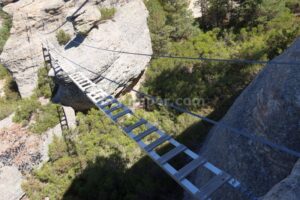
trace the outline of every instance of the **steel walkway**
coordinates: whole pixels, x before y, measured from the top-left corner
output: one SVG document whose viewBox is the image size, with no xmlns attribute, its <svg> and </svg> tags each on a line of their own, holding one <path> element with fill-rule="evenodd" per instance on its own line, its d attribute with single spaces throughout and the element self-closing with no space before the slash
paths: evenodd
<svg viewBox="0 0 300 200">
<path fill-rule="evenodd" d="M 138 144 L 141 149 L 160 167 L 188 192 L 198 199 L 204 200 L 209 199 L 211 195 L 226 183 L 238 190 L 242 191 L 243 189 L 240 182 L 227 173 L 215 166 L 200 155 L 197 154 L 184 145 L 175 140 L 173 137 L 167 134 L 146 120 L 142 119 L 135 115 L 133 111 L 117 100 L 113 96 L 109 95 L 93 82 L 80 72 L 75 72 L 67 75 L 79 89 L 108 117 L 122 129 L 125 134 Z M 212 172 L 213 176 L 205 185 L 199 188 L 189 180 L 187 177 L 199 168 L 204 168 Z M 192 161 L 177 171 L 169 162 L 171 160 L 182 153 L 183 153 L 189 157 Z M 57 73 L 64 71 L 67 74 L 46 48 L 43 48 L 43 53 L 45 62 L 50 64 L 53 70 Z M 168 143 L 172 145 L 173 149 L 160 156 L 157 152 L 159 146 Z M 128 126 L 121 125 L 120 121 L 129 116 L 134 117 L 138 119 L 137 122 Z M 159 138 L 149 144 L 147 144 L 142 140 L 154 133 L 158 134 Z M 135 135 L 134 131 L 143 126 L 147 128 L 143 131 Z M 249 199 L 258 199 L 249 195 Z"/>
</svg>

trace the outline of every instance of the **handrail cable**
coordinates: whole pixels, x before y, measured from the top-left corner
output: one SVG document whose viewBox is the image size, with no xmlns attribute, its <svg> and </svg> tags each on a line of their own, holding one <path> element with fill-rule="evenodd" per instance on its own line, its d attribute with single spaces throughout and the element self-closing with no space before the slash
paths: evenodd
<svg viewBox="0 0 300 200">
<path fill-rule="evenodd" d="M 251 140 L 268 146 L 296 157 L 300 158 L 300 152 L 291 149 L 285 146 L 274 143 L 260 136 L 257 136 L 257 134 L 251 134 L 243 130 L 236 128 L 234 128 L 227 124 L 210 119 L 209 118 L 199 114 L 193 112 L 185 108 L 180 107 L 176 105 L 173 103 L 165 103 L 161 100 L 158 100 L 158 98 L 140 91 L 133 89 L 130 90 L 134 92 L 148 98 L 152 100 L 158 105 L 160 105 L 165 106 L 190 115 L 192 116 L 203 120 L 214 125 L 218 125 L 225 128 L 225 129 L 229 130 L 235 134 L 243 136 Z M 59 56 L 66 60 L 83 69 L 91 73 L 101 77 L 106 80 L 115 84 L 122 87 L 126 87 L 128 85 L 121 83 L 117 82 L 95 72 L 87 68 L 62 55 L 54 49 L 50 48 L 55 53 Z"/>
<path fill-rule="evenodd" d="M 73 40 L 68 43 L 73 43 L 77 45 L 82 45 L 86 47 L 108 52 L 124 54 L 130 55 L 143 56 L 155 58 L 155 59 L 160 58 L 180 59 L 187 60 L 194 60 L 210 62 L 216 62 L 235 63 L 255 64 L 261 64 L 261 65 L 265 64 L 280 65 L 295 65 L 300 66 L 300 62 L 292 62 L 272 61 L 274 60 L 268 61 L 251 60 L 243 59 L 225 59 L 217 58 L 197 57 L 191 57 L 181 56 L 163 55 L 155 54 L 143 53 L 131 52 L 127 51 L 115 50 L 103 48 L 98 47 L 87 44 L 81 43 L 74 40 Z"/>
</svg>

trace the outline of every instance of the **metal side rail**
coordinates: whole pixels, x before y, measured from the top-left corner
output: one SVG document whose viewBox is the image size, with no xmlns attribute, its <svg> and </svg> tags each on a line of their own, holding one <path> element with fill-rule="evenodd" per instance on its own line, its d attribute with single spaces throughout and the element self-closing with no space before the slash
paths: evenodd
<svg viewBox="0 0 300 200">
<path fill-rule="evenodd" d="M 197 199 L 204 200 L 209 199 L 212 194 L 226 183 L 238 190 L 242 192 L 242 186 L 240 182 L 227 173 L 213 165 L 200 155 L 197 154 L 162 131 L 144 119 L 140 119 L 127 107 L 98 87 L 96 84 L 86 77 L 80 72 L 76 72 L 68 75 L 71 80 L 101 111 L 121 128 L 125 134 L 138 144 L 151 159 L 155 162 L 181 186 Z M 199 188 L 188 179 L 189 175 L 200 167 L 204 168 L 212 172 L 213 176 L 206 184 Z M 175 167 L 170 164 L 169 161 L 179 155 L 180 153 L 184 153 L 193 160 L 177 171 Z M 120 119 L 127 116 L 132 116 L 140 120 L 134 124 L 129 126 L 124 126 L 119 123 Z M 161 156 L 156 151 L 159 146 L 166 143 L 166 142 L 172 145 L 173 149 Z M 157 133 L 160 137 L 148 145 L 142 139 L 154 133 Z M 144 124 L 147 128 L 146 130 L 135 135 L 133 131 Z M 55 70 L 63 70 L 56 61 Z M 248 195 L 247 197 L 252 200 L 257 200 L 257 198 L 252 195 Z M 249 190 L 245 190 L 244 194 Z"/>
</svg>

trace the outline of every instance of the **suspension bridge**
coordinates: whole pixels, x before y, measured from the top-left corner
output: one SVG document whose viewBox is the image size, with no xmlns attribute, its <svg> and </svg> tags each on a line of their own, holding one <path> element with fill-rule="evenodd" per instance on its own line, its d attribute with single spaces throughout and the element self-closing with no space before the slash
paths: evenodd
<svg viewBox="0 0 300 200">
<path fill-rule="evenodd" d="M 211 195 L 218 190 L 225 184 L 227 184 L 244 195 L 251 200 L 256 200 L 258 199 L 251 190 L 234 177 L 211 163 L 204 157 L 194 152 L 168 134 L 161 130 L 150 122 L 137 116 L 131 109 L 103 90 L 81 72 L 80 72 L 73 67 L 73 64 L 83 69 L 90 71 L 87 67 L 82 66 L 61 54 L 58 50 L 49 48 L 43 45 L 43 53 L 45 62 L 49 64 L 56 74 L 61 72 L 70 79 L 89 100 L 110 119 L 121 128 L 124 133 L 130 138 L 163 170 L 172 178 L 184 189 L 197 199 L 203 200 L 210 199 Z M 249 133 L 244 132 L 207 118 L 191 112 L 185 109 L 178 107 L 173 104 L 169 105 L 165 105 L 177 110 L 187 113 L 193 116 L 209 122 L 215 125 L 220 125 L 230 130 L 234 133 L 241 135 L 249 139 L 272 147 L 278 150 L 300 158 L 300 153 L 285 147 Z M 201 187 L 197 187 L 188 177 L 199 168 L 204 168 L 212 172 L 213 176 L 206 184 Z M 189 157 L 191 161 L 178 170 L 169 162 L 181 153 L 183 153 Z M 169 151 L 162 155 L 157 154 L 159 147 L 164 144 L 171 144 L 173 148 Z M 64 68 L 58 61 L 58 57 L 69 61 L 73 70 L 67 72 Z M 135 123 L 125 126 L 120 122 L 125 118 L 130 117 L 135 119 Z M 159 138 L 147 144 L 143 139 L 153 134 L 158 134 Z M 143 126 L 147 129 L 136 134 L 135 130 Z M 142 93 L 143 96 L 147 96 L 160 103 L 155 97 Z M 101 77 L 110 81 L 115 84 L 123 85 L 105 77 Z M 117 52 L 120 53 L 127 53 L 125 52 Z M 139 91 L 134 91 L 140 93 Z"/>
<path fill-rule="evenodd" d="M 66 57 L 56 49 L 43 44 L 42 50 L 45 62 L 56 74 L 61 74 L 72 81 L 85 96 L 100 110 L 109 118 L 122 129 L 123 132 L 130 138 L 164 171 L 182 187 L 186 191 L 196 199 L 202 200 L 211 199 L 211 195 L 226 184 L 244 195 L 246 199 L 255 200 L 259 199 L 251 190 L 233 176 L 211 163 L 204 157 L 194 152 L 168 134 L 161 130 L 150 122 L 137 116 L 132 110 L 102 89 L 74 67 L 79 68 L 96 75 L 108 81 L 121 87 L 125 87 L 126 85 L 110 79 L 91 70 L 86 66 L 82 66 L 71 59 Z M 141 96 L 149 98 L 159 105 L 165 106 L 200 119 L 213 125 L 217 125 L 229 130 L 233 134 L 239 135 L 258 143 L 266 145 L 274 149 L 291 155 L 300 158 L 300 153 L 282 145 L 274 143 L 254 133 L 250 133 L 235 128 L 221 122 L 218 122 L 173 104 L 166 104 L 157 98 L 134 89 L 130 90 L 137 93 Z M 247 64 L 264 64 L 279 65 L 300 66 L 299 62 L 264 61 L 237 59 L 203 58 L 205 57 L 187 57 L 167 55 L 158 55 L 107 49 L 84 43 L 72 39 L 68 44 L 81 45 L 90 48 L 113 53 L 150 57 L 154 59 L 161 58 L 193 60 L 208 62 L 242 63 Z M 203 186 L 199 187 L 190 181 L 188 176 L 200 168 L 204 168 L 210 171 L 214 175 Z M 178 170 L 169 162 L 183 152 L 191 161 Z M 158 154 L 159 147 L 166 144 L 170 144 L 173 148 L 162 155 Z M 75 16 L 78 11 L 86 4 L 87 0 L 71 16 L 67 18 L 63 24 L 56 29 L 50 32 L 44 34 L 49 34 L 56 31 Z M 58 57 L 69 62 L 72 69 L 67 71 L 59 64 Z M 143 139 L 154 134 L 158 134 L 159 138 L 147 144 Z M 62 129 L 68 129 L 63 112 L 59 111 L 62 115 L 60 116 Z M 122 120 L 130 117 L 135 119 L 135 123 L 128 125 L 122 124 Z M 136 132 L 141 128 L 143 126 L 143 131 Z"/>
</svg>

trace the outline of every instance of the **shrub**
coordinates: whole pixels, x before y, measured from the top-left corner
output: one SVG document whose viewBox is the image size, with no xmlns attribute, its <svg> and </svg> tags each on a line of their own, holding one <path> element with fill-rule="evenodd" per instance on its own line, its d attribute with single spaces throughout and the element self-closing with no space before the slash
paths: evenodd
<svg viewBox="0 0 300 200">
<path fill-rule="evenodd" d="M 16 110 L 15 117 L 14 115 L 13 121 L 19 123 L 23 123 L 21 124 L 27 125 L 28 124 L 30 119 L 33 114 L 41 105 L 39 101 L 36 98 L 32 97 L 30 98 L 29 98 L 22 100 Z"/>
<path fill-rule="evenodd" d="M 9 76 L 6 78 L 4 90 L 5 95 L 5 99 L 9 101 L 16 101 L 20 99 L 20 94 L 19 96 L 18 88 L 16 83 L 11 76 Z"/>
<path fill-rule="evenodd" d="M 0 16 L 3 20 L 2 27 L 0 29 L 0 54 L 3 50 L 3 48 L 6 42 L 9 37 L 10 33 L 10 30 L 12 26 L 12 20 L 10 16 L 1 9 L 3 8 L 0 8 Z"/>
<path fill-rule="evenodd" d="M 51 161 L 55 161 L 63 157 L 68 155 L 67 148 L 67 146 L 65 142 L 62 138 L 59 138 L 55 136 L 51 145 L 50 143 L 49 150 L 49 157 Z"/>
<path fill-rule="evenodd" d="M 52 94 L 51 88 L 54 84 L 52 80 L 48 75 L 48 72 L 46 67 L 41 67 L 38 71 L 38 85 L 35 91 L 36 95 L 39 97 L 41 97 L 50 98 Z"/>
<path fill-rule="evenodd" d="M 56 36 L 57 40 L 60 45 L 66 45 L 71 39 L 71 38 L 70 34 L 67 33 L 63 30 L 59 30 L 56 34 Z"/>
<path fill-rule="evenodd" d="M 35 123 L 30 127 L 31 131 L 32 131 L 35 133 L 41 134 L 48 130 L 48 129 L 53 127 L 59 123 L 59 120 L 57 110 L 57 105 L 51 103 L 47 104 L 47 105 L 39 107 L 35 114 Z"/>
<path fill-rule="evenodd" d="M 103 21 L 108 20 L 113 18 L 116 12 L 116 9 L 114 8 L 99 8 L 99 10 L 101 14 L 101 21 Z"/>
<path fill-rule="evenodd" d="M 0 65 L 0 80 L 1 80 L 7 77 L 9 74 L 6 68 L 1 64 Z"/>
<path fill-rule="evenodd" d="M 0 99 L 0 120 L 4 119 L 5 118 L 14 112 L 14 107 L 16 106 L 15 102 L 9 102 L 2 99 Z"/>
</svg>

